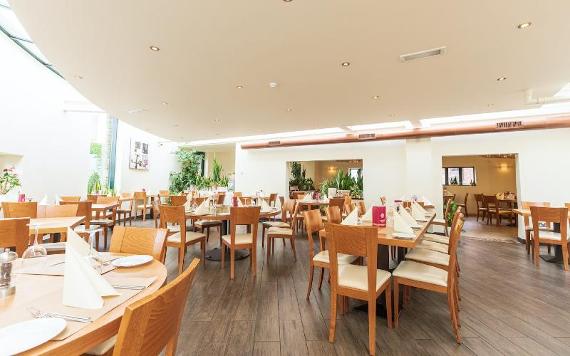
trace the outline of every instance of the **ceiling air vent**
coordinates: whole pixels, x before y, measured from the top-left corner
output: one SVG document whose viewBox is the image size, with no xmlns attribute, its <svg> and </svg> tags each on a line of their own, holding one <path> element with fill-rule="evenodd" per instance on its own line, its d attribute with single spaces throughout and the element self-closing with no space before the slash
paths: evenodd
<svg viewBox="0 0 570 356">
<path fill-rule="evenodd" d="M 364 140 L 373 139 L 377 136 L 373 133 L 367 133 L 363 134 L 359 134 L 358 137 L 359 140 Z"/>
<path fill-rule="evenodd" d="M 281 142 L 279 141 L 269 141 L 268 144 L 270 146 L 276 146 L 280 145 Z"/>
<path fill-rule="evenodd" d="M 414 60 L 419 59 L 435 56 L 443 55 L 446 51 L 446 47 L 438 47 L 440 48 L 436 48 L 407 54 L 400 55 L 400 59 L 402 62 L 406 62 Z"/>
</svg>

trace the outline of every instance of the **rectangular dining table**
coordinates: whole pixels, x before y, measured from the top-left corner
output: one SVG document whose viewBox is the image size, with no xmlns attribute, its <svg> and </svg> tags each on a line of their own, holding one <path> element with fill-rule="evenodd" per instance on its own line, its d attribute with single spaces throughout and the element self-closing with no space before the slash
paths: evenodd
<svg viewBox="0 0 570 356">
<path fill-rule="evenodd" d="M 67 233 L 68 228 L 74 229 L 73 228 L 79 225 L 83 222 L 84 218 L 83 216 L 76 216 L 74 217 L 65 217 L 43 218 L 36 218 L 30 219 L 29 228 L 30 226 L 30 235 L 35 234 L 35 227 L 38 226 L 38 234 L 50 234 L 59 233 L 63 235 Z"/>
</svg>

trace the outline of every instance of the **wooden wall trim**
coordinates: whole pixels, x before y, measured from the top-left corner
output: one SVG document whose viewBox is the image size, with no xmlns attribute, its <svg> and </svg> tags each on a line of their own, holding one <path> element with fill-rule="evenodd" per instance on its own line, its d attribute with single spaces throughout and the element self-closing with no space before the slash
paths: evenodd
<svg viewBox="0 0 570 356">
<path fill-rule="evenodd" d="M 496 121 L 489 123 L 483 123 L 478 125 L 462 127 L 450 127 L 420 128 L 399 132 L 379 133 L 367 138 L 359 138 L 359 133 L 352 133 L 342 137 L 323 137 L 304 139 L 293 139 L 241 144 L 241 149 L 255 149 L 299 146 L 363 142 L 407 139 L 437 137 L 475 134 L 492 133 L 546 129 L 570 128 L 570 116 L 562 116 L 537 119 L 536 118 L 524 120 Z M 506 124 L 505 127 L 499 127 L 499 124 Z"/>
</svg>

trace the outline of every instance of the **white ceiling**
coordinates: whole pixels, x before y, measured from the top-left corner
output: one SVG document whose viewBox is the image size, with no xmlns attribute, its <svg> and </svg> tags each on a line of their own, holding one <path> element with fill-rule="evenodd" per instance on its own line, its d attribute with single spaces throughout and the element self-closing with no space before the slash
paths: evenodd
<svg viewBox="0 0 570 356">
<path fill-rule="evenodd" d="M 168 1 L 132 0 L 113 1 L 65 0 L 11 0 L 10 4 L 32 38 L 50 61 L 78 90 L 95 104 L 128 123 L 163 137 L 179 141 L 231 137 L 391 121 L 408 120 L 525 108 L 523 92 L 531 87 L 537 96 L 552 95 L 570 80 L 570 20 L 570 0 L 389 1 L 367 0 L 356 1 L 336 0 L 248 0 Z M 406 63 L 399 62 L 399 55 L 442 46 L 448 47 L 445 55 Z M 528 21 L 534 24 L 529 28 L 520 31 L 515 25 Z M 274 90 L 268 85 L 272 80 L 280 84 Z M 160 52 L 150 51 L 151 44 L 160 47 Z M 344 60 L 352 63 L 347 69 L 340 65 Z M 500 76 L 508 77 L 507 81 L 495 81 Z M 129 115 L 132 109 L 146 109 Z"/>
</svg>

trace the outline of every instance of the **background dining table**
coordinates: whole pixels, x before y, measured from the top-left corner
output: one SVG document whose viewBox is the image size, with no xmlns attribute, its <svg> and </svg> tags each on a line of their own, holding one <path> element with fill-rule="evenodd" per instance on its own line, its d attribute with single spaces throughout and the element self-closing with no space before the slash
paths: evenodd
<svg viewBox="0 0 570 356">
<path fill-rule="evenodd" d="M 559 264 L 563 264 L 562 249 L 560 245 L 553 245 L 555 253 L 554 256 L 549 254 L 543 255 L 545 254 L 539 256 L 545 261 L 551 263 Z M 531 218 L 532 214 L 530 209 L 524 208 L 517 208 L 512 210 L 513 212 L 523 217 Z M 560 224 L 556 223 L 553 223 L 553 231 L 560 233 Z M 570 218 L 570 211 L 569 213 L 569 220 Z"/>
</svg>

